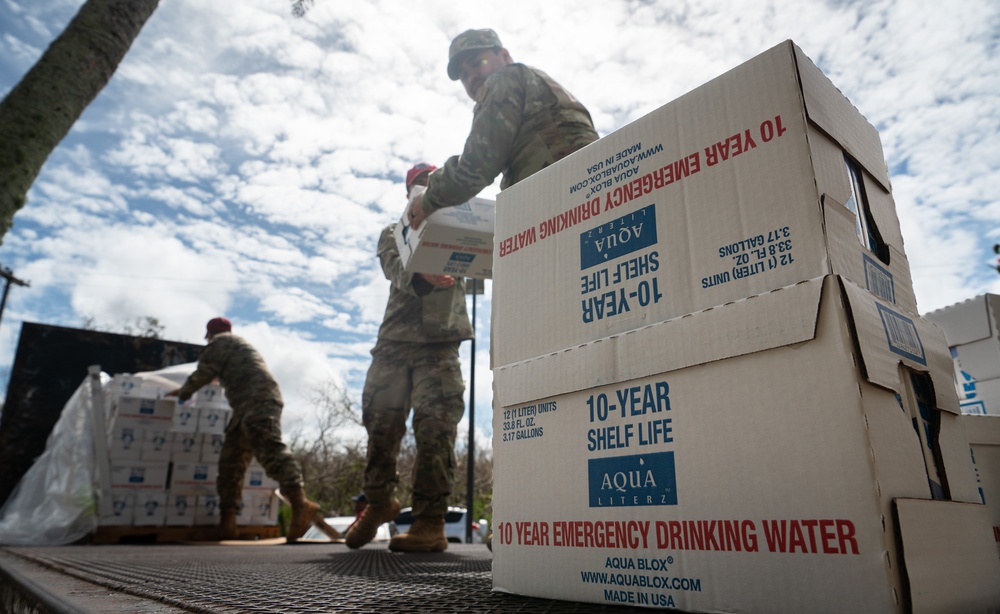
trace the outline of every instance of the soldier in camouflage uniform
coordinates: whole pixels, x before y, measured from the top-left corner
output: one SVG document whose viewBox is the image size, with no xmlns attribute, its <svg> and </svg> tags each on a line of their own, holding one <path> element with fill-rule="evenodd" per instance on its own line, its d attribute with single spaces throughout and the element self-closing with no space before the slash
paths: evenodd
<svg viewBox="0 0 1000 614">
<path fill-rule="evenodd" d="M 367 463 L 364 478 L 364 491 L 368 504 L 361 516 L 346 533 L 346 544 L 353 549 L 372 541 L 380 524 L 395 519 L 401 508 L 394 494 L 399 478 L 396 465 L 409 411 L 413 409 L 413 427 L 417 450 L 413 479 L 413 524 L 408 532 L 393 537 L 389 546 L 392 551 L 415 552 L 441 551 L 448 547 L 444 532 L 444 518 L 454 483 L 455 456 L 454 449 L 458 423 L 464 412 L 464 385 L 458 356 L 461 341 L 472 338 L 473 333 L 466 309 L 464 280 L 447 276 L 404 272 L 391 224 L 382 230 L 377 249 L 384 274 L 391 283 L 389 298 L 363 391 L 363 420 L 369 436 Z M 434 167 L 418 164 L 407 176 L 407 190 L 423 180 Z"/>
<path fill-rule="evenodd" d="M 220 531 L 223 540 L 237 537 L 236 514 L 241 498 L 243 478 L 254 455 L 266 470 L 267 475 L 279 483 L 281 495 L 292 505 L 292 517 L 287 537 L 288 543 L 295 543 L 313 523 L 333 538 L 340 536 L 323 521 L 318 505 L 304 497 L 301 467 L 282 441 L 280 419 L 283 407 L 283 400 L 279 387 L 259 354 L 247 341 L 231 333 L 231 324 L 226 318 L 214 318 L 208 322 L 206 338 L 210 341 L 199 357 L 198 366 L 180 388 L 167 394 L 184 402 L 202 387 L 218 379 L 233 410 L 226 432 L 220 455 L 217 486 L 220 502 Z"/>
<path fill-rule="evenodd" d="M 503 173 L 502 190 L 598 139 L 588 110 L 567 91 L 542 71 L 513 61 L 493 30 L 467 30 L 454 39 L 449 50 L 448 76 L 453 80 L 461 80 L 468 95 L 476 102 L 471 131 L 461 155 L 449 158 L 443 168 L 432 174 L 426 191 L 411 201 L 408 213 L 412 227 L 417 228 L 425 218 L 438 209 L 466 202 L 492 183 L 498 174 Z"/>
</svg>

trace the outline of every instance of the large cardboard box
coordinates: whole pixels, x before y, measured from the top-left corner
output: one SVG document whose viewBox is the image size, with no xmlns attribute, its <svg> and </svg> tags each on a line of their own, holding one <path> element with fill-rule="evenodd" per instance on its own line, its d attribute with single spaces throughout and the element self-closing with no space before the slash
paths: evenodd
<svg viewBox="0 0 1000 614">
<path fill-rule="evenodd" d="M 977 482 L 983 501 L 990 510 L 992 529 L 992 537 L 1000 556 L 1000 416 L 964 415 L 963 420 L 970 445 Z"/>
<path fill-rule="evenodd" d="M 879 135 L 861 114 L 791 41 L 787 41 L 498 194 L 491 329 L 511 342 L 491 346 L 494 367 L 569 348 L 828 274 L 841 274 L 903 310 L 918 313 Z"/>
<path fill-rule="evenodd" d="M 397 223 L 394 234 L 404 271 L 418 273 L 446 274 L 458 277 L 485 279 L 492 277 L 493 259 L 493 233 L 496 207 L 493 201 L 480 198 L 474 198 L 460 205 L 439 210 L 427 218 L 415 232 L 409 225 L 408 220 L 402 219 Z"/>
<path fill-rule="evenodd" d="M 984 611 L 1000 607 L 1000 562 L 990 541 L 988 513 L 978 493 L 950 370 L 950 355 L 939 329 L 840 277 L 830 275 L 561 352 L 494 369 L 494 589 L 556 599 L 710 612 L 824 612 Z"/>
<path fill-rule="evenodd" d="M 1000 309 L 1000 295 L 986 294 L 928 313 L 924 316 L 942 328 L 953 355 L 956 381 L 963 413 L 974 414 L 1000 415 L 1000 327 L 998 327 L 997 314 Z"/>
</svg>

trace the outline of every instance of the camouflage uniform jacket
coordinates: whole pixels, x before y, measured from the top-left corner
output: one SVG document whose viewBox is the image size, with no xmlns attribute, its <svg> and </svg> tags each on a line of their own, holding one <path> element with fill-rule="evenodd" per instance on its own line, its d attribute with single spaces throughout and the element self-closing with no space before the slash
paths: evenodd
<svg viewBox="0 0 1000 614">
<path fill-rule="evenodd" d="M 378 338 L 387 340 L 424 343 L 459 341 L 473 338 L 473 331 L 467 314 L 464 279 L 458 278 L 453 286 L 446 288 L 438 288 L 411 273 L 404 272 L 394 235 L 395 224 L 391 224 L 382 231 L 378 245 L 378 254 L 385 277 L 391 282 L 390 293 Z"/>
<path fill-rule="evenodd" d="M 262 402 L 275 402 L 282 405 L 282 398 L 278 384 L 272 376 L 259 353 L 246 340 L 230 333 L 216 334 L 200 355 L 197 368 L 187 379 L 179 391 L 178 396 L 179 400 L 184 401 L 191 397 L 194 393 L 217 377 L 224 388 L 229 404 L 237 411 L 245 411 Z"/>
<path fill-rule="evenodd" d="M 449 158 L 443 167 L 432 174 L 423 199 L 424 212 L 428 215 L 441 208 L 466 202 L 492 183 L 498 174 L 503 173 L 501 189 L 505 189 L 594 141 L 598 138 L 589 113 L 573 96 L 543 72 L 515 62 L 494 72 L 481 87 L 474 111 L 473 124 L 461 155 Z"/>
</svg>

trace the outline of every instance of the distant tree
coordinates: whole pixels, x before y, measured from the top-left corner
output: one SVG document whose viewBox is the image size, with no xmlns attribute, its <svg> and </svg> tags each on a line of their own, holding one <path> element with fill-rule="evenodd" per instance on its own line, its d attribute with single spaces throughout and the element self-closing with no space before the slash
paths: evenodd
<svg viewBox="0 0 1000 614">
<path fill-rule="evenodd" d="M 313 0 L 292 0 L 292 14 L 297 17 L 303 17 L 311 6 L 314 4 Z"/>
<path fill-rule="evenodd" d="M 364 471 L 367 462 L 366 441 L 347 440 L 342 434 L 345 428 L 362 426 L 361 410 L 341 385 L 334 381 L 328 381 L 314 389 L 308 399 L 314 407 L 314 422 L 285 432 L 289 447 L 303 469 L 306 490 L 311 498 L 321 504 L 324 510 L 333 515 L 354 515 L 351 497 L 363 491 Z M 473 517 L 492 519 L 492 450 L 477 450 L 474 464 Z M 396 471 L 401 478 L 396 490 L 396 497 L 406 506 L 412 501 L 412 477 L 417 453 L 415 439 L 409 430 L 401 442 Z M 449 505 L 466 507 L 468 443 L 460 441 L 456 450 L 455 486 L 449 500 Z"/>
<path fill-rule="evenodd" d="M 99 323 L 94 316 L 89 316 L 85 318 L 81 328 L 88 330 L 102 331 L 152 339 L 159 339 L 165 327 L 161 324 L 157 318 L 149 316 L 135 318 L 132 322 L 126 320 L 116 324 Z"/>
<path fill-rule="evenodd" d="M 314 421 L 305 428 L 301 427 L 288 432 L 289 447 L 303 469 L 306 490 L 311 498 L 321 504 L 324 510 L 341 515 L 352 515 L 353 503 L 349 498 L 362 491 L 363 474 L 366 458 L 362 443 L 345 440 L 338 434 L 344 427 L 361 426 L 361 413 L 343 387 L 331 379 L 312 390 L 308 398 L 314 409 Z"/>
<path fill-rule="evenodd" d="M 50 154 L 68 133 L 81 114 L 107 84 L 143 27 L 158 6 L 160 0 L 87 0 L 67 27 L 21 80 L 0 103 L 0 243 L 12 223 L 13 216 L 25 205 L 27 193 Z M 292 0 L 292 12 L 297 16 L 303 16 L 313 0 Z"/>
</svg>

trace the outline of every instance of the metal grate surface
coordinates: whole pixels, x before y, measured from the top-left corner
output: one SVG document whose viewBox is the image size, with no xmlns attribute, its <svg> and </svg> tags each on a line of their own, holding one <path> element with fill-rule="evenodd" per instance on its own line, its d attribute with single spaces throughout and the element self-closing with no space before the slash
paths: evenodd
<svg viewBox="0 0 1000 614">
<path fill-rule="evenodd" d="M 342 545 L 146 545 L 72 546 L 53 548 L 6 548 L 5 551 L 74 577 L 115 590 L 196 612 L 211 613 L 401 613 L 420 612 L 449 613 L 593 613 L 620 614 L 650 611 L 643 609 L 538 599 L 492 592 L 491 555 L 483 545 L 450 545 L 447 552 L 421 555 L 392 553 L 383 545 L 370 545 L 355 552 Z"/>
</svg>

